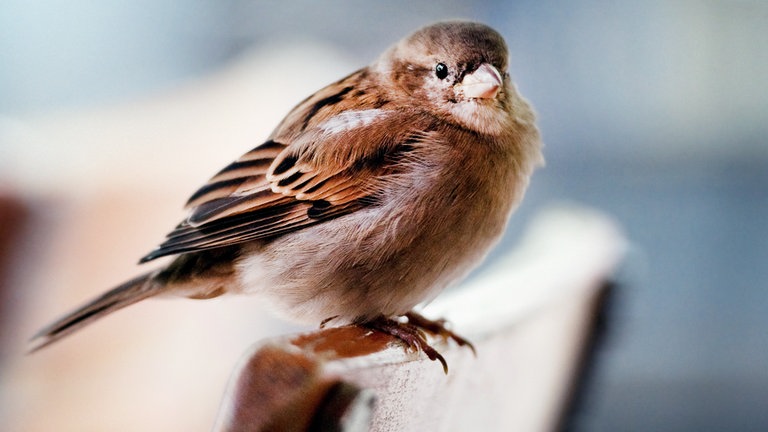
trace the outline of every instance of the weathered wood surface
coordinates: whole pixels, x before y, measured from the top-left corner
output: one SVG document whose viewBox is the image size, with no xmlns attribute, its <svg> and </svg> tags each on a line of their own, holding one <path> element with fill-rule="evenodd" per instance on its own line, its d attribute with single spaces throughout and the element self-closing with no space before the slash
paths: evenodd
<svg viewBox="0 0 768 432">
<path fill-rule="evenodd" d="M 465 288 L 447 294 L 423 312 L 430 318 L 447 317 L 457 332 L 469 338 L 477 346 L 477 357 L 468 349 L 440 339 L 433 339 L 434 346 L 445 356 L 450 368 L 446 376 L 439 363 L 429 361 L 423 354 L 406 351 L 400 342 L 390 337 L 358 327 L 329 328 L 309 333 L 266 340 L 251 348 L 232 377 L 214 431 L 278 430 L 283 431 L 325 430 L 422 431 L 546 431 L 555 429 L 564 410 L 601 294 L 624 253 L 624 238 L 613 223 L 598 213 L 572 208 L 551 211 L 539 218 L 527 234 L 519 249 L 498 261 L 488 273 Z"/>
</svg>

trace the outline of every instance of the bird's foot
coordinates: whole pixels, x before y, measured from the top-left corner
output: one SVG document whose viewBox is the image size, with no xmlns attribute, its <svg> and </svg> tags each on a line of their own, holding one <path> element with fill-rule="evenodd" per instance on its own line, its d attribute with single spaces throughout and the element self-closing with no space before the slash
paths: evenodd
<svg viewBox="0 0 768 432">
<path fill-rule="evenodd" d="M 446 327 L 447 321 L 443 319 L 436 320 L 432 320 L 422 315 L 412 311 L 411 311 L 404 315 L 408 319 L 408 323 L 412 324 L 421 329 L 446 339 L 453 339 L 454 342 L 460 346 L 464 346 L 472 350 L 472 354 L 477 356 L 477 352 L 471 342 L 455 333 Z"/>
<path fill-rule="evenodd" d="M 476 357 L 476 350 L 473 344 L 469 341 L 446 327 L 447 322 L 445 319 L 431 320 L 413 311 L 410 311 L 404 315 L 408 320 L 409 323 L 429 332 L 447 339 L 451 339 L 459 345 L 468 347 Z"/>
<path fill-rule="evenodd" d="M 325 319 L 320 322 L 319 327 L 320 329 L 324 329 L 329 322 L 334 320 L 339 317 L 339 315 L 335 315 Z"/>
<path fill-rule="evenodd" d="M 425 333 L 415 325 L 409 322 L 402 322 L 382 316 L 373 320 L 362 324 L 364 326 L 373 330 L 387 334 L 399 339 L 405 343 L 408 348 L 412 348 L 425 353 L 429 359 L 433 361 L 438 360 L 442 365 L 445 373 L 447 374 L 448 368 L 445 358 L 427 342 Z"/>
<path fill-rule="evenodd" d="M 437 360 L 442 364 L 444 371 L 447 375 L 448 370 L 448 366 L 444 357 L 427 342 L 425 331 L 447 339 L 453 339 L 459 346 L 468 346 L 475 353 L 474 347 L 469 341 L 449 330 L 445 326 L 445 320 L 433 321 L 426 318 L 421 315 L 414 312 L 410 312 L 404 315 L 408 320 L 408 322 L 403 322 L 382 316 L 363 324 L 365 327 L 388 334 L 397 338 L 404 342 L 408 347 L 424 352 L 431 361 Z"/>
</svg>

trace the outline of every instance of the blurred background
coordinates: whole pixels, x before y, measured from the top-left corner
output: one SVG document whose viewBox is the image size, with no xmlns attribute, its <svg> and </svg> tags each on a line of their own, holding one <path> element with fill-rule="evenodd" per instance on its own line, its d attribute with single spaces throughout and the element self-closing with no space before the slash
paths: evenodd
<svg viewBox="0 0 768 432">
<path fill-rule="evenodd" d="M 768 431 L 768 129 L 768 3 L 759 0 L 597 1 L 493 1 L 283 2 L 151 0 L 49 3 L 6 0 L 0 4 L 0 191 L 19 194 L 31 202 L 34 228 L 67 219 L 73 228 L 61 233 L 52 228 L 33 230 L 34 242 L 10 255 L 16 264 L 5 287 L 15 280 L 34 281 L 23 289 L 4 293 L 0 334 L 5 342 L 2 380 L 11 382 L 12 353 L 37 326 L 81 300 L 134 273 L 133 261 L 151 248 L 181 218 L 184 199 L 218 169 L 261 141 L 292 106 L 316 89 L 365 64 L 398 38 L 438 19 L 464 18 L 482 21 L 502 32 L 511 48 L 511 76 L 538 111 L 545 144 L 546 168 L 538 171 L 501 247 L 513 247 L 524 221 L 537 209 L 553 201 L 574 201 L 595 207 L 613 216 L 623 226 L 632 244 L 610 317 L 612 322 L 571 428 L 580 431 Z M 55 347 L 26 362 L 44 362 L 63 357 L 72 362 L 92 354 L 87 345 L 127 343 L 114 336 L 145 314 L 163 313 L 176 325 L 189 325 L 203 334 L 206 320 L 225 320 L 227 312 L 201 308 L 196 301 L 142 305 L 65 347 Z M 228 324 L 242 335 L 216 348 L 237 355 L 255 338 L 248 326 L 285 331 L 284 326 L 259 315 Z M 13 394 L 2 393 L 0 417 L 12 412 L 47 379 L 81 379 L 62 365 Z M 95 429 L 118 430 L 105 419 L 120 418 L 138 430 L 147 430 L 125 406 L 94 416 Z M 154 344 L 167 350 L 163 362 L 183 362 L 184 348 L 195 343 L 195 332 L 170 349 L 159 334 Z M 175 408 L 159 396 L 137 392 L 134 397 L 160 411 Z M 102 263 L 84 273 L 71 270 L 89 256 L 99 256 Z M 89 387 L 92 400 L 103 399 L 117 382 Z M 111 361 L 151 368 L 154 359 L 139 356 Z M 231 363 L 222 363 L 213 375 L 210 382 L 225 382 Z M 156 369 L 150 381 L 160 388 L 167 379 L 168 369 Z M 127 239 L 119 251 L 109 247 L 115 234 Z M 146 371 L 122 378 L 125 382 L 146 379 Z M 109 374 L 108 365 L 81 375 Z M 114 208 L 117 195 L 133 206 Z M 41 263 L 24 262 L 24 256 L 43 256 Z M 61 271 L 42 271 L 55 261 Z M 258 306 L 245 300 L 242 310 Z"/>
</svg>

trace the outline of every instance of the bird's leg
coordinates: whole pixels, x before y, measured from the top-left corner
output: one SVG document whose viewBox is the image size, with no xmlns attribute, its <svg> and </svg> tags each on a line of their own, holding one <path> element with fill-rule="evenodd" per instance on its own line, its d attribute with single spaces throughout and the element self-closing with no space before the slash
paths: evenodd
<svg viewBox="0 0 768 432">
<path fill-rule="evenodd" d="M 319 328 L 322 329 L 327 325 L 327 323 L 339 317 L 339 315 L 335 315 L 325 319 L 320 322 Z"/>
<path fill-rule="evenodd" d="M 474 355 L 476 356 L 476 352 L 475 348 L 471 342 L 447 328 L 446 327 L 446 319 L 431 320 L 413 311 L 410 311 L 404 315 L 410 324 L 446 339 L 452 339 L 460 346 L 466 346 L 471 349 Z"/>
<path fill-rule="evenodd" d="M 402 322 L 389 318 L 380 315 L 377 319 L 360 324 L 366 327 L 393 336 L 401 340 L 410 348 L 414 348 L 425 353 L 429 359 L 433 361 L 438 360 L 442 365 L 445 373 L 447 374 L 448 370 L 447 362 L 439 352 L 430 346 L 423 331 L 415 324 L 408 322 Z"/>
</svg>

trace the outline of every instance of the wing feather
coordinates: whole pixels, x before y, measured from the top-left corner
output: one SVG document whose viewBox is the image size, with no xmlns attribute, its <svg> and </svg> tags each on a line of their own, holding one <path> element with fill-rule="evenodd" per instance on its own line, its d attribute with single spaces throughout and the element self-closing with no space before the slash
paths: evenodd
<svg viewBox="0 0 768 432">
<path fill-rule="evenodd" d="M 190 197 L 186 206 L 190 211 L 188 218 L 167 235 L 165 241 L 140 261 L 144 262 L 163 256 L 223 247 L 254 240 L 271 238 L 350 213 L 377 202 L 375 195 L 383 177 L 391 173 L 396 162 L 393 154 L 413 150 L 414 136 L 424 136 L 425 127 L 403 132 L 403 124 L 414 120 L 394 111 L 352 105 L 355 99 L 348 99 L 349 91 L 334 91 L 331 87 L 346 88 L 355 84 L 362 76 L 354 75 L 321 91 L 301 104 L 290 113 L 268 141 L 246 153 L 220 171 Z M 327 108 L 340 104 L 332 110 Z"/>
</svg>

